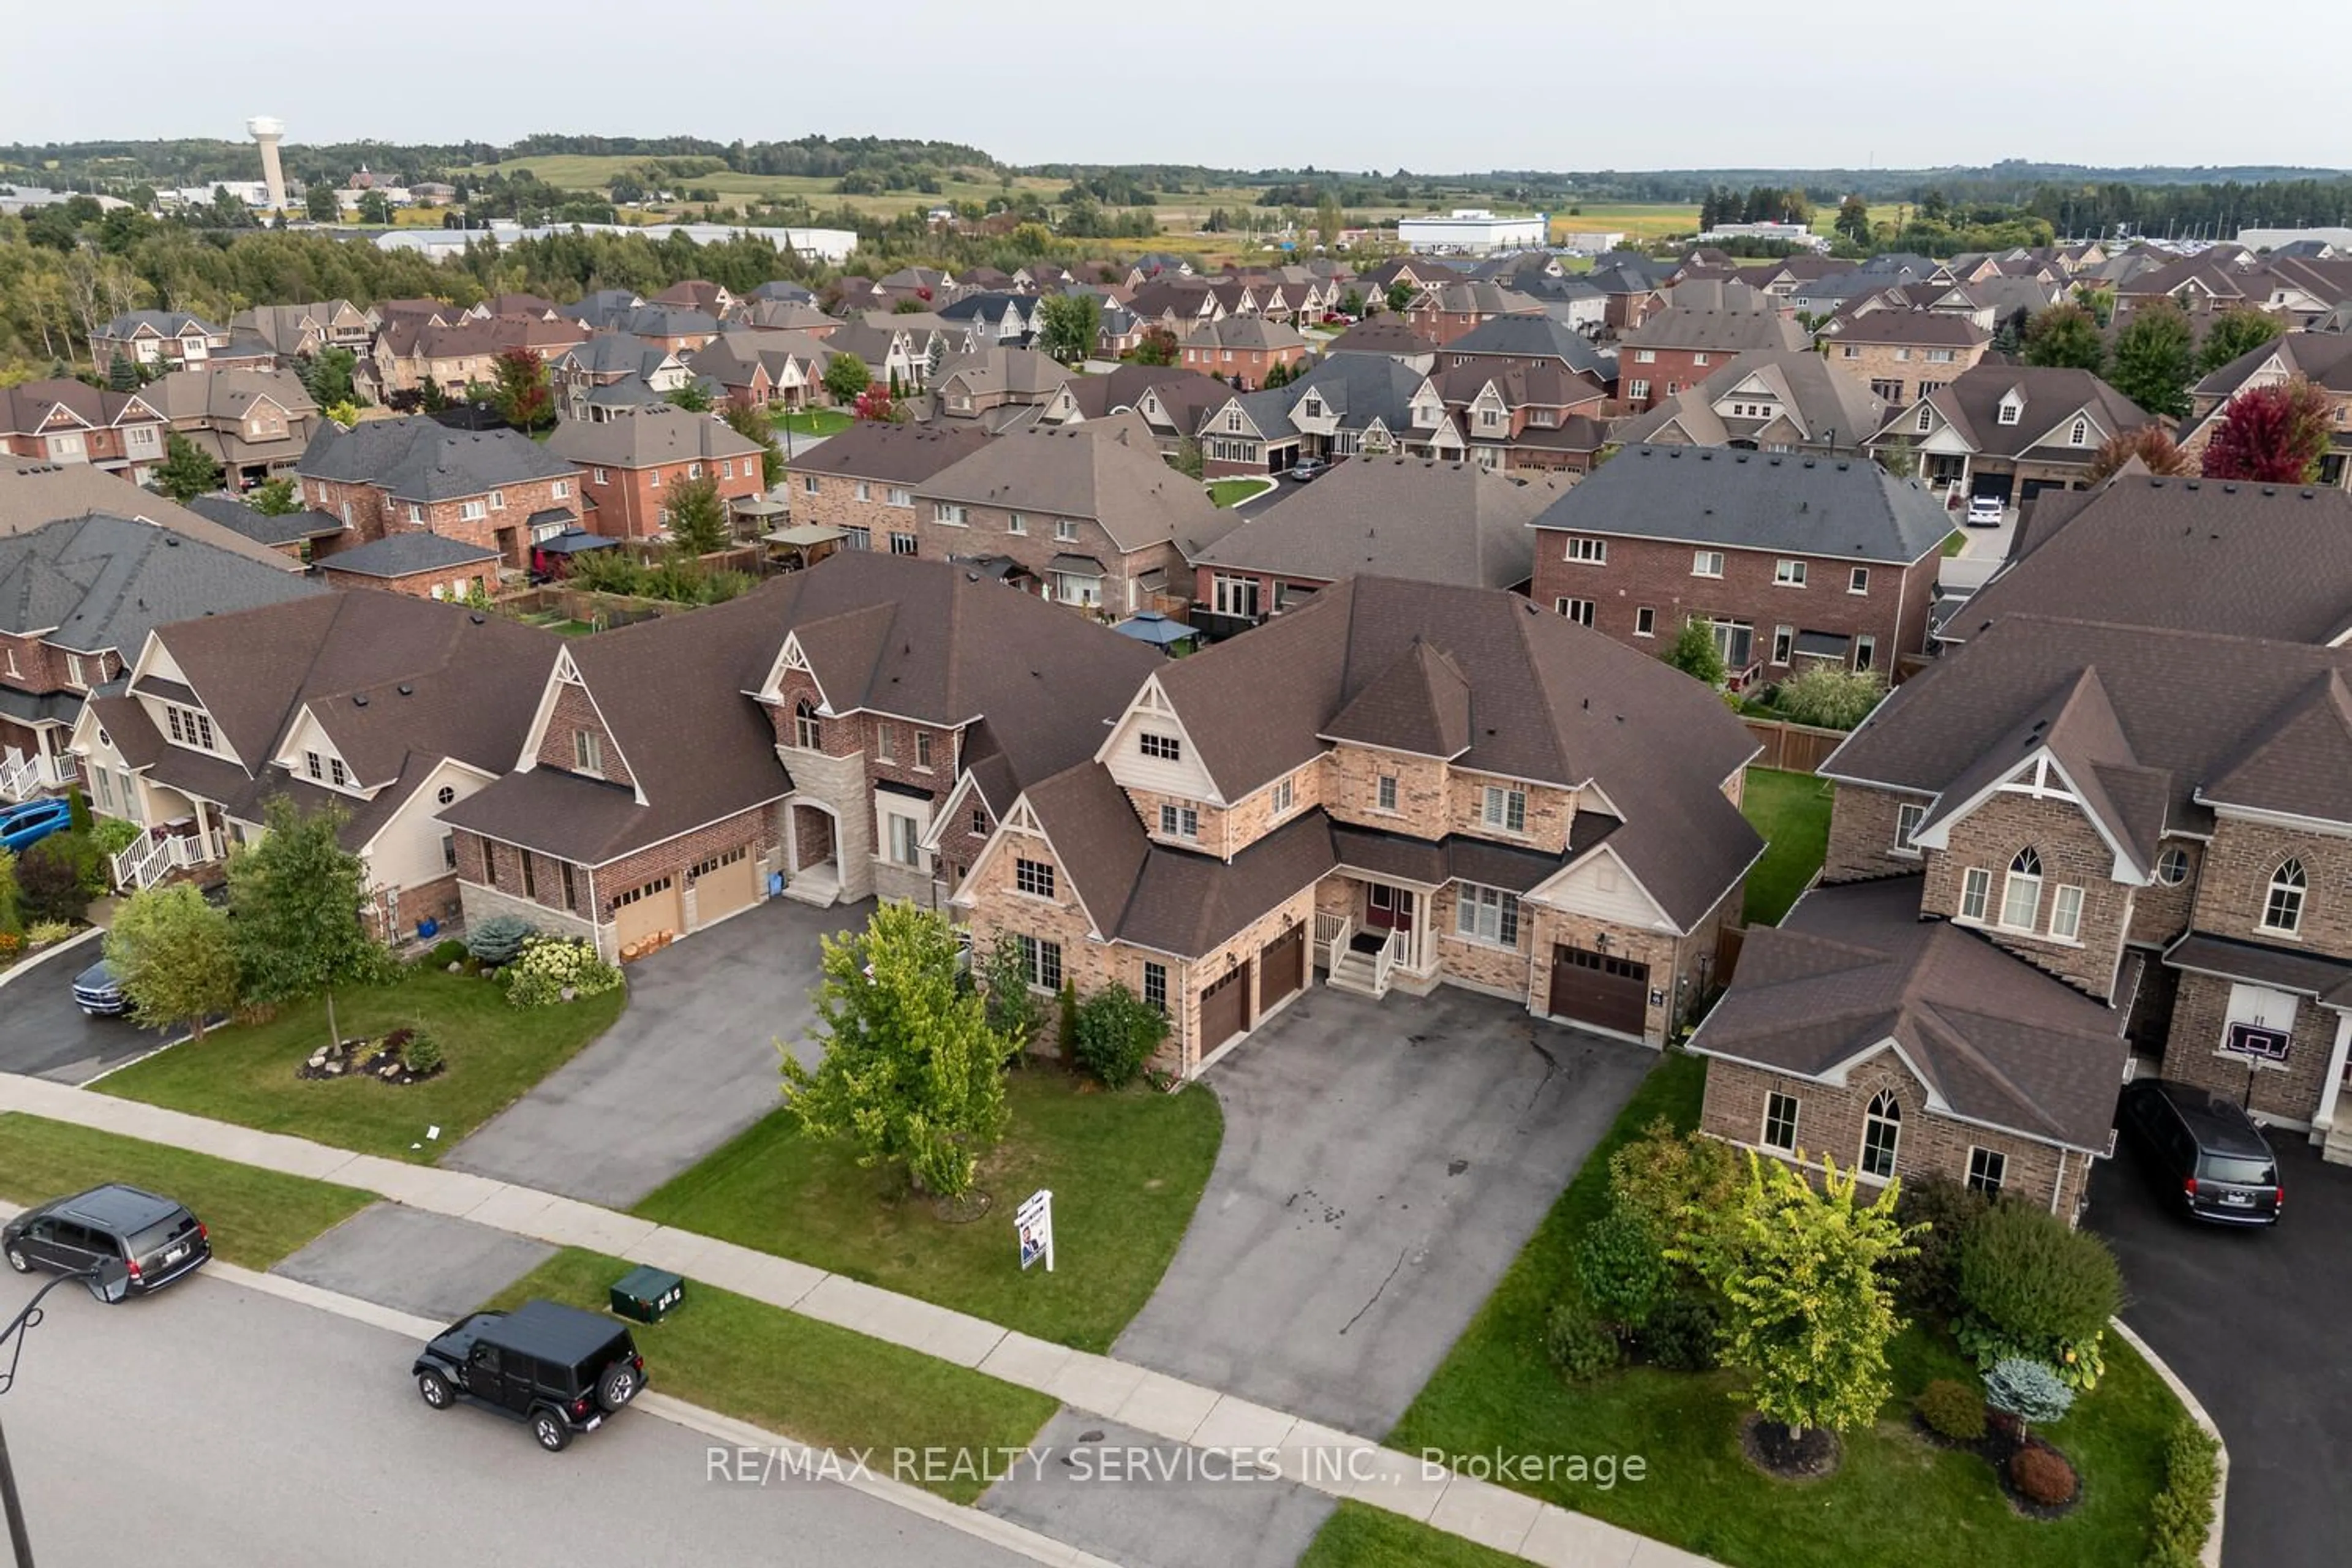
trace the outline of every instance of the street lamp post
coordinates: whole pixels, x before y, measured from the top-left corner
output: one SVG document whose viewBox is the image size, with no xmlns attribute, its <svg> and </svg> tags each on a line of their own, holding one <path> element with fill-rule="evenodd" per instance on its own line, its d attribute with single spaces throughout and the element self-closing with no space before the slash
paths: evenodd
<svg viewBox="0 0 2352 1568">
<path fill-rule="evenodd" d="M 47 1283 L 0 1332 L 0 1346 L 15 1342 L 5 1368 L 0 1368 L 0 1396 L 13 1389 L 26 1332 L 43 1320 L 42 1301 L 50 1291 L 74 1279 L 85 1282 L 99 1300 L 105 1300 L 119 1281 L 100 1266 L 62 1275 Z M 33 1568 L 34 1561 L 20 1498 L 6 1444 L 4 1426 L 0 1426 L 0 1512 L 5 1512 L 15 1568 Z M 113 1273 L 128 1275 L 118 1262 Z"/>
</svg>

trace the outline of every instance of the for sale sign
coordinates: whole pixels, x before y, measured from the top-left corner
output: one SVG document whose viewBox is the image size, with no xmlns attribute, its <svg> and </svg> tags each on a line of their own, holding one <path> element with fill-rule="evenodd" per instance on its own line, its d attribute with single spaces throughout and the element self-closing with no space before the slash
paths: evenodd
<svg viewBox="0 0 2352 1568">
<path fill-rule="evenodd" d="M 1047 1272 L 1054 1269 L 1054 1246 L 1051 1191 L 1041 1189 L 1024 1201 L 1016 1212 L 1016 1227 L 1019 1249 L 1020 1267 L 1024 1270 L 1042 1257 Z"/>
</svg>

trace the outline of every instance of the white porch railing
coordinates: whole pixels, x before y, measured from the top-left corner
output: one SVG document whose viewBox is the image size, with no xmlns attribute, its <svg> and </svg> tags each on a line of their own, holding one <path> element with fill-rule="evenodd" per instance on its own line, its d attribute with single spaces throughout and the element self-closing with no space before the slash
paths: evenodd
<svg viewBox="0 0 2352 1568">
<path fill-rule="evenodd" d="M 1384 994 L 1391 972 L 1397 963 L 1400 931 L 1392 926 L 1387 932 L 1374 958 L 1375 978 L 1375 994 Z"/>
<path fill-rule="evenodd" d="M 1317 911 L 1314 937 L 1317 961 L 1327 970 L 1347 951 L 1352 936 L 1353 923 L 1351 917 Z"/>
<path fill-rule="evenodd" d="M 35 753 L 27 755 L 12 747 L 0 761 L 0 799 L 11 804 L 24 803 L 51 789 L 64 787 L 78 779 L 78 761 L 70 755 L 52 758 Z"/>
<path fill-rule="evenodd" d="M 204 839 L 195 837 L 173 835 L 160 836 L 149 833 L 110 859 L 116 887 L 143 890 L 172 869 L 196 866 L 215 858 Z"/>
</svg>

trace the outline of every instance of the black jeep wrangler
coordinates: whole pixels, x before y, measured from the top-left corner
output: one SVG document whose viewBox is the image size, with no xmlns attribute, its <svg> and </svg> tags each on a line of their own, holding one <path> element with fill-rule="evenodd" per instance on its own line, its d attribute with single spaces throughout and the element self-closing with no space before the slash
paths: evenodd
<svg viewBox="0 0 2352 1568">
<path fill-rule="evenodd" d="M 628 1404 L 646 1384 L 646 1365 L 626 1327 L 597 1314 L 543 1300 L 531 1300 L 510 1312 L 479 1311 L 452 1325 L 425 1347 L 412 1367 L 421 1396 L 435 1410 L 447 1409 L 463 1397 L 529 1424 L 541 1447 L 553 1453 L 566 1448 L 575 1433 L 593 1430 Z"/>
</svg>

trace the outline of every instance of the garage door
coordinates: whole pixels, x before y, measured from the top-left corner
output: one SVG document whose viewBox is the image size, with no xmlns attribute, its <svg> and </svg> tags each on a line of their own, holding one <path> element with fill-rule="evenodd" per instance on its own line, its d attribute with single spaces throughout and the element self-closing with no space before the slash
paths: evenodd
<svg viewBox="0 0 2352 1568">
<path fill-rule="evenodd" d="M 1200 1003 L 1202 1026 L 1200 1051 L 1205 1055 L 1243 1031 L 1245 1026 L 1251 965 L 1245 961 L 1232 973 L 1202 991 Z"/>
<path fill-rule="evenodd" d="M 1634 1036 L 1643 1034 L 1648 987 L 1648 966 L 1622 958 L 1565 945 L 1556 945 L 1551 973 L 1548 1010 L 1551 1015 Z"/>
<path fill-rule="evenodd" d="M 1265 945 L 1261 953 L 1261 1012 L 1299 989 L 1304 981 L 1305 930 L 1304 925 Z"/>
<path fill-rule="evenodd" d="M 2011 474 L 1989 474 L 1979 472 L 1970 477 L 1970 492 L 1971 496 L 1997 496 L 2006 500 L 2011 497 L 2015 477 Z"/>
<path fill-rule="evenodd" d="M 665 876 L 615 896 L 614 902 L 616 943 L 625 950 L 663 931 L 683 931 L 682 903 L 675 877 Z"/>
<path fill-rule="evenodd" d="M 703 926 L 751 906 L 757 899 L 756 866 L 747 846 L 710 858 L 692 867 L 689 876 L 697 899 L 696 918 L 698 926 Z"/>
</svg>

